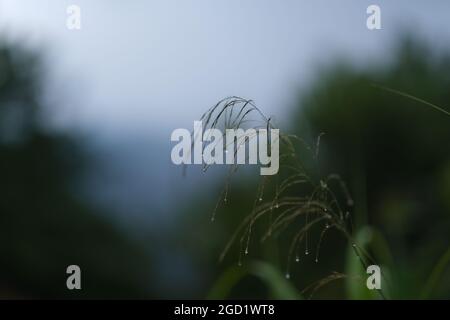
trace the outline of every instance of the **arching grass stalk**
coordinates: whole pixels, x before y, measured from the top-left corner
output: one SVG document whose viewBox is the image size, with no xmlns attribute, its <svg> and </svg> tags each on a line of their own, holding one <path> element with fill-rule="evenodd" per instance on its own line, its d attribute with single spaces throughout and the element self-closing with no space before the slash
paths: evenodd
<svg viewBox="0 0 450 320">
<path fill-rule="evenodd" d="M 239 242 L 239 266 L 243 256 L 248 255 L 252 234 L 255 224 L 263 218 L 268 217 L 270 222 L 266 231 L 261 238 L 261 242 L 272 236 L 277 236 L 292 226 L 298 221 L 303 221 L 303 227 L 295 230 L 289 246 L 286 269 L 286 278 L 290 278 L 290 268 L 294 256 L 296 263 L 300 261 L 300 249 L 303 245 L 305 256 L 310 254 L 309 234 L 312 228 L 321 228 L 320 236 L 315 248 L 315 263 L 319 262 L 321 244 L 329 230 L 334 229 L 343 234 L 350 244 L 364 269 L 368 267 L 368 262 L 372 260 L 365 250 L 356 244 L 352 235 L 353 227 L 351 211 L 354 203 L 344 181 L 336 174 L 322 176 L 318 168 L 314 174 L 310 174 L 300 156 L 299 148 L 314 162 L 317 162 L 320 152 L 320 141 L 323 134 L 319 135 L 313 148 L 298 136 L 280 132 L 280 169 L 284 175 L 279 174 L 281 178 L 270 176 L 264 176 L 259 183 L 251 212 L 244 218 L 231 238 L 220 256 L 221 261 L 234 243 Z M 226 129 L 248 129 L 251 122 L 253 129 L 263 128 L 270 129 L 273 125 L 270 117 L 266 117 L 252 101 L 233 96 L 220 101 L 201 116 L 205 129 L 221 128 Z M 232 175 L 236 173 L 238 167 L 236 163 L 230 166 L 224 189 L 214 209 L 212 216 L 213 221 L 219 208 L 226 201 Z M 272 180 L 276 180 L 274 194 L 268 195 L 266 190 L 268 185 Z M 342 278 L 341 274 L 336 274 L 320 284 L 321 286 L 335 279 Z M 244 147 L 247 140 L 237 144 L 234 154 L 235 158 L 239 147 Z M 208 170 L 208 165 L 204 164 L 203 171 Z M 257 116 L 250 119 L 251 114 Z M 340 199 L 345 199 L 343 205 Z M 383 299 L 383 293 L 378 290 Z"/>
<path fill-rule="evenodd" d="M 445 110 L 445 109 L 427 101 L 417 97 L 411 94 L 401 91 L 387 87 L 377 84 L 373 84 L 374 87 L 403 97 L 407 98 L 425 105 L 430 107 L 448 116 L 450 116 L 450 111 Z"/>
</svg>

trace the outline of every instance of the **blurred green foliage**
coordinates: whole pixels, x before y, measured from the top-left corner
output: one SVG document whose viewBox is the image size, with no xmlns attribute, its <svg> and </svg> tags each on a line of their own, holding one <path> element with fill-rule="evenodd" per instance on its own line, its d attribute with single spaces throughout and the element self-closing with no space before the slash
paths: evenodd
<svg viewBox="0 0 450 320">
<path fill-rule="evenodd" d="M 233 287 L 241 281 L 243 277 L 250 276 L 257 277 L 270 289 L 268 297 L 271 299 L 296 300 L 301 299 L 301 296 L 292 284 L 292 283 L 287 280 L 282 273 L 270 264 L 262 261 L 254 261 L 242 267 L 236 266 L 231 267 L 223 273 L 211 290 L 207 298 L 212 299 L 227 299 Z"/>
<path fill-rule="evenodd" d="M 88 160 L 85 156 L 81 145 L 75 136 L 68 133 L 58 133 L 45 127 L 45 112 L 41 92 L 45 76 L 40 57 L 29 50 L 4 42 L 0 47 L 0 298 L 110 298 L 149 297 L 148 275 L 151 270 L 149 260 L 141 247 L 124 236 L 119 229 L 106 220 L 101 212 L 96 211 L 77 197 L 74 190 L 77 179 L 82 176 L 84 166 Z M 82 291 L 69 291 L 66 287 L 66 268 L 72 264 L 80 265 L 82 272 Z"/>
<path fill-rule="evenodd" d="M 378 85 L 408 93 L 450 110 L 450 55 L 436 52 L 410 38 L 404 38 L 390 58 L 368 67 L 356 67 L 351 63 L 339 60 L 334 67 L 321 70 L 309 87 L 303 90 L 291 116 L 292 122 L 288 131 L 296 133 L 313 145 L 317 136 L 322 132 L 320 157 L 307 167 L 318 177 L 337 172 L 348 185 L 353 198 L 354 235 L 360 246 L 365 248 L 383 269 L 386 294 L 388 298 L 450 298 L 449 248 L 450 210 L 450 118 L 422 103 L 382 89 Z M 143 245 L 131 240 L 101 212 L 81 200 L 74 191 L 76 183 L 92 160 L 86 157 L 81 141 L 71 134 L 53 131 L 44 125 L 46 106 L 40 93 L 45 73 L 39 57 L 28 50 L 4 43 L 0 51 L 0 298 L 50 297 L 119 298 L 162 296 L 147 286 L 154 271 Z M 313 298 L 380 298 L 365 290 L 365 274 L 346 240 L 339 233 L 330 231 L 323 241 L 319 263 L 314 262 L 314 254 L 302 255 L 300 263 L 290 263 L 290 280 L 284 278 L 288 264 L 288 245 L 293 233 L 289 231 L 260 244 L 259 238 L 270 222 L 264 221 L 254 228 L 249 254 L 242 258 L 243 267 L 237 265 L 242 248 L 235 244 L 222 263 L 216 262 L 226 242 L 252 208 L 258 182 L 246 174 L 232 182 L 227 203 L 221 205 L 214 224 L 209 219 L 217 200 L 197 195 L 164 241 L 165 251 L 181 252 L 192 260 L 193 266 L 200 278 L 195 287 L 179 289 L 195 297 L 229 298 L 309 298 L 313 292 Z M 84 286 L 82 292 L 71 292 L 65 288 L 66 267 L 71 264 L 81 265 Z M 339 277 L 316 290 L 301 293 L 302 289 L 313 286 L 334 272 L 347 274 L 346 278 Z M 310 241 L 315 251 L 319 230 L 312 230 Z M 224 184 L 219 183 L 215 190 L 218 197 Z M 291 226 L 292 232 L 302 226 L 300 222 Z M 169 297 L 183 298 L 172 292 Z M 268 187 L 265 197 L 274 191 Z"/>
<path fill-rule="evenodd" d="M 427 277 L 440 256 L 450 247 L 450 211 L 447 204 L 450 197 L 450 191 L 447 172 L 450 165 L 450 117 L 425 104 L 395 93 L 380 89 L 378 85 L 408 93 L 443 108 L 450 109 L 450 54 L 436 52 L 411 38 L 404 37 L 389 63 L 359 69 L 343 62 L 320 75 L 300 103 L 297 132 L 312 137 L 324 131 L 322 149 L 323 156 L 319 164 L 323 172 L 338 172 L 349 182 L 355 201 L 355 219 L 358 228 L 368 224 L 377 229 L 386 239 L 392 253 L 392 261 L 386 261 L 386 257 L 379 256 L 380 264 L 389 262 L 392 270 L 393 296 L 400 298 L 420 298 Z M 446 276 L 442 277 L 431 297 L 450 297 L 450 291 L 449 272 L 447 267 Z"/>
<path fill-rule="evenodd" d="M 450 111 L 450 54 L 436 52 L 412 38 L 406 37 L 399 41 L 397 49 L 382 62 L 361 67 L 354 66 L 351 62 L 337 61 L 333 66 L 320 70 L 309 86 L 303 89 L 292 116 L 293 121 L 288 131 L 296 133 L 313 146 L 320 133 L 325 133 L 321 140 L 320 155 L 316 163 L 308 165 L 318 167 L 319 177 L 337 173 L 346 181 L 354 201 L 352 213 L 354 224 L 354 236 L 382 268 L 385 295 L 389 298 L 450 298 L 450 273 L 448 259 L 450 220 L 450 118 L 428 105 L 395 93 L 380 89 L 379 85 L 408 93 Z M 195 198 L 196 210 L 187 210 L 188 220 L 183 220 L 179 235 L 188 251 L 194 258 L 198 253 L 202 258 L 196 261 L 206 269 L 220 253 L 220 248 L 250 211 L 256 191 L 257 181 L 245 178 L 233 182 L 226 205 L 222 205 L 215 225 L 208 225 L 208 207 L 213 208 L 214 204 Z M 320 262 L 316 264 L 311 256 L 302 256 L 300 263 L 291 265 L 290 281 L 299 291 L 324 279 L 335 271 L 346 274 L 346 278 L 337 277 L 313 293 L 315 298 L 350 298 L 354 299 L 381 298 L 365 288 L 366 275 L 348 243 L 337 233 L 329 232 L 322 246 Z M 264 243 L 259 243 L 257 229 L 250 246 L 250 254 L 243 259 L 243 268 L 255 259 L 263 259 L 283 273 L 287 266 L 288 233 Z M 230 293 L 229 297 L 270 297 L 269 285 L 254 278 L 251 283 L 248 279 Z M 238 241 L 226 259 L 209 277 L 216 278 L 231 264 L 237 264 L 240 248 Z M 189 236 L 197 232 L 201 234 L 202 239 L 210 239 L 206 244 Z M 317 231 L 311 237 L 312 248 L 318 240 Z M 201 207 L 205 215 L 193 215 L 189 213 L 198 212 Z"/>
</svg>

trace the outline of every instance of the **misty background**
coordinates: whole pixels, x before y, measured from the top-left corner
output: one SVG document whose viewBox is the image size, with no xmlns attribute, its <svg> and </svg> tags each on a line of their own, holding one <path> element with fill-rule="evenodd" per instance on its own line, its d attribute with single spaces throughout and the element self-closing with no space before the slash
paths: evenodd
<svg viewBox="0 0 450 320">
<path fill-rule="evenodd" d="M 450 41 L 450 4 L 446 1 L 376 1 L 381 8 L 382 30 L 369 31 L 366 26 L 366 8 L 375 1 L 347 0 L 343 1 L 203 1 L 112 1 L 0 0 L 0 43 L 13 43 L 40 56 L 43 69 L 38 97 L 45 110 L 39 115 L 47 130 L 76 136 L 88 161 L 70 186 L 72 195 L 81 202 L 96 209 L 94 214 L 108 221 L 129 238 L 142 244 L 144 255 L 150 256 L 151 276 L 143 272 L 140 280 L 154 297 L 202 297 L 215 273 L 198 266 L 199 262 L 184 251 L 182 243 L 171 245 L 171 241 L 183 241 L 170 235 L 179 233 L 179 224 L 189 214 L 201 212 L 207 217 L 220 192 L 220 175 L 200 174 L 200 169 L 194 166 L 183 179 L 181 169 L 170 162 L 170 133 L 177 128 L 191 128 L 194 120 L 220 99 L 233 95 L 251 99 L 268 115 L 273 116 L 279 128 L 291 127 L 292 114 L 300 108 L 298 101 L 335 61 L 345 61 L 357 70 L 390 63 L 403 34 L 409 33 L 437 52 L 449 51 Z M 81 7 L 81 30 L 67 30 L 66 25 L 66 9 L 71 3 Z M 189 209 L 201 199 L 210 199 L 195 209 Z M 198 229 L 192 229 L 192 238 L 202 237 Z M 22 294 L 21 287 L 16 288 L 13 281 L 11 292 Z"/>
</svg>

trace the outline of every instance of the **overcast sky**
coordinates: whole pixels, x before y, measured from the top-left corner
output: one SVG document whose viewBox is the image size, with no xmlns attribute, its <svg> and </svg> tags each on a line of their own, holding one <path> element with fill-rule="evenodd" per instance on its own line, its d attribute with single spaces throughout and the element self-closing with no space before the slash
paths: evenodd
<svg viewBox="0 0 450 320">
<path fill-rule="evenodd" d="M 80 129 L 89 134 L 90 147 L 99 155 L 102 171 L 97 167 L 88 175 L 86 192 L 107 209 L 107 214 L 117 213 L 122 222 L 144 230 L 142 234 L 147 236 L 147 227 L 165 234 L 161 221 L 171 223 L 181 209 L 191 204 L 190 194 L 207 199 L 216 199 L 219 195 L 217 188 L 206 188 L 206 184 L 217 186 L 221 181 L 201 174 L 180 180 L 181 170 L 170 162 L 170 132 L 176 128 L 189 127 L 209 107 L 223 97 L 237 95 L 254 100 L 267 115 L 272 115 L 281 122 L 289 116 L 288 109 L 298 95 L 298 88 L 309 83 L 318 69 L 342 57 L 362 66 L 387 59 L 398 35 L 407 30 L 439 48 L 450 45 L 450 0 L 442 0 L 232 0 L 0 0 L 0 34 L 45 51 L 50 79 L 45 95 L 55 110 L 47 117 L 60 126 Z M 186 261 L 161 245 L 158 260 L 161 280 L 179 286 L 202 272 L 194 268 L 190 269 Z M 371 3 L 381 6 L 382 30 L 369 31 L 366 26 L 366 9 Z M 66 27 L 66 7 L 74 3 L 81 7 L 81 31 L 69 31 Z M 174 266 L 181 270 L 178 275 L 174 273 Z"/>
<path fill-rule="evenodd" d="M 58 104 L 59 112 L 53 113 L 61 125 L 86 127 L 100 132 L 161 133 L 165 135 L 175 128 L 189 125 L 210 105 L 225 96 L 238 95 L 253 99 L 267 113 L 283 119 L 285 109 L 294 98 L 296 90 L 310 79 L 316 68 L 340 54 L 358 63 L 370 63 L 384 58 L 395 38 L 405 28 L 426 38 L 437 46 L 447 45 L 450 35 L 450 2 L 445 0 L 421 1 L 402 0 L 388 1 L 343 0 L 339 1 L 265 0 L 159 0 L 155 1 L 57 0 L 0 0 L 0 30 L 8 35 L 47 50 L 52 69 L 52 82 L 49 98 Z M 369 31 L 366 27 L 366 7 L 373 3 L 379 4 L 382 11 L 382 31 Z M 81 8 L 82 30 L 69 32 L 66 27 L 66 9 L 69 4 L 78 4 Z"/>
</svg>

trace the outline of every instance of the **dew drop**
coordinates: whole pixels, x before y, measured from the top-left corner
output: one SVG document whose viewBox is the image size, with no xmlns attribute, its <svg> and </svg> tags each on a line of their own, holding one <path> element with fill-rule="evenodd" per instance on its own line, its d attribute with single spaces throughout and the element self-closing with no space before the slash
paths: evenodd
<svg viewBox="0 0 450 320">
<path fill-rule="evenodd" d="M 264 200 L 263 199 L 261 196 L 259 199 L 260 202 Z"/>
<path fill-rule="evenodd" d="M 245 251 L 245 255 L 248 255 L 249 252 L 247 248 Z"/>
<path fill-rule="evenodd" d="M 305 252 L 305 255 L 308 255 L 309 253 L 309 251 L 307 249 Z"/>
<path fill-rule="evenodd" d="M 288 273 L 286 273 L 285 277 L 287 278 L 285 279 L 290 279 L 290 274 Z"/>
<path fill-rule="evenodd" d="M 224 198 L 223 202 L 224 200 L 224 203 L 227 203 L 227 198 Z"/>
<path fill-rule="evenodd" d="M 279 208 L 279 204 L 277 202 L 275 205 L 276 210 L 277 209 Z"/>
<path fill-rule="evenodd" d="M 318 259 L 316 257 L 315 262 L 318 263 Z"/>
<path fill-rule="evenodd" d="M 296 255 L 295 261 L 298 262 L 300 261 L 300 258 L 297 256 Z"/>
</svg>

